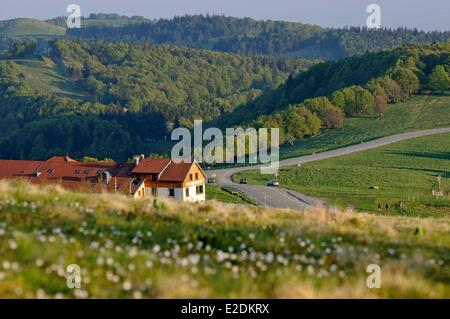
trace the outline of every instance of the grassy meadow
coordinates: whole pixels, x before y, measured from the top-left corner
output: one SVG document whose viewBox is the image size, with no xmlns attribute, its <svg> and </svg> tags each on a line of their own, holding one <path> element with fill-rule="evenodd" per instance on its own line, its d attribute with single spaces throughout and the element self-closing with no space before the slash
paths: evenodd
<svg viewBox="0 0 450 319">
<path fill-rule="evenodd" d="M 75 89 L 73 83 L 63 74 L 63 70 L 51 59 L 46 57 L 41 58 L 25 59 L 17 59 L 13 60 L 18 64 L 20 71 L 24 74 L 27 85 L 28 85 L 40 94 L 52 94 L 74 98 L 85 99 L 86 97 L 82 93 Z"/>
<path fill-rule="evenodd" d="M 226 203 L 241 204 L 253 204 L 253 201 L 241 194 L 226 188 L 224 188 L 214 184 L 206 184 L 206 200 L 213 200 L 222 202 Z"/>
<path fill-rule="evenodd" d="M 389 110 L 386 114 L 383 119 L 376 119 L 372 116 L 353 117 L 345 119 L 344 128 L 323 131 L 320 135 L 302 140 L 298 140 L 292 145 L 287 144 L 281 147 L 280 156 L 282 159 L 295 157 L 342 147 L 382 137 L 404 132 L 443 127 L 450 127 L 450 95 L 429 95 L 413 96 L 406 102 L 390 105 Z"/>
<path fill-rule="evenodd" d="M 47 22 L 34 19 L 26 18 L 21 18 L 17 19 L 0 21 L 0 36 L 15 37 L 40 36 L 63 36 L 65 33 L 65 28 L 48 23 Z"/>
<path fill-rule="evenodd" d="M 116 195 L 71 193 L 55 186 L 40 188 L 17 182 L 0 184 L 0 298 L 207 298 L 258 298 L 362 297 L 377 298 L 422 297 L 450 298 L 450 218 L 446 216 L 440 219 L 381 216 L 331 210 L 316 210 L 303 213 L 290 211 L 220 203 L 212 201 L 196 205 L 154 200 L 133 200 Z M 370 289 L 366 287 L 367 265 L 380 264 L 382 270 L 381 289 Z M 77 264 L 81 269 L 81 289 L 69 289 L 66 284 L 67 268 L 71 264 Z"/>
<path fill-rule="evenodd" d="M 282 187 L 290 188 L 309 195 L 325 199 L 328 203 L 343 208 L 352 206 L 359 211 L 381 214 L 417 216 L 432 216 L 437 217 L 450 216 L 450 134 L 446 133 L 438 135 L 419 138 L 393 144 L 379 148 L 321 161 L 305 164 L 299 167 L 287 167 L 280 170 L 280 183 Z M 244 177 L 251 183 L 265 184 L 267 179 L 256 171 L 238 173 L 234 178 L 238 180 Z M 438 176 L 440 176 L 440 188 L 444 196 L 437 198 L 432 195 L 432 190 L 439 190 Z"/>
</svg>

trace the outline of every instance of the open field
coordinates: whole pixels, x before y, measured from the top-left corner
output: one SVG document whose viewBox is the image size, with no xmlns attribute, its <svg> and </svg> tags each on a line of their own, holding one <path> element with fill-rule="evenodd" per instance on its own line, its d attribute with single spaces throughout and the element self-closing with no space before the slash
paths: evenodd
<svg viewBox="0 0 450 319">
<path fill-rule="evenodd" d="M 410 98 L 407 102 L 391 105 L 389 112 L 385 115 L 384 119 L 375 119 L 372 117 L 359 117 L 347 118 L 343 128 L 339 129 L 328 130 L 317 136 L 296 141 L 293 145 L 286 145 L 281 148 L 280 155 L 282 159 L 295 157 L 337 148 L 378 138 L 404 132 L 441 127 L 450 127 L 450 95 L 438 96 L 427 96 L 423 95 Z"/>
<path fill-rule="evenodd" d="M 73 98 L 78 98 L 82 99 L 85 98 L 82 93 L 75 89 L 74 90 L 73 84 L 70 79 L 63 75 L 61 71 L 51 58 L 44 58 L 40 59 L 18 59 L 14 60 L 18 65 L 21 71 L 25 76 L 26 83 L 40 94 L 55 94 L 61 96 L 65 96 Z"/>
<path fill-rule="evenodd" d="M 420 138 L 398 143 L 375 149 L 353 154 L 306 164 L 299 167 L 288 167 L 280 170 L 280 183 L 282 187 L 290 188 L 305 194 L 322 198 L 331 204 L 341 207 L 353 206 L 360 211 L 399 215 L 441 217 L 450 215 L 450 155 L 448 151 L 450 146 L 450 133 Z M 245 177 L 250 183 L 265 184 L 268 178 L 260 175 L 258 171 L 241 172 L 235 176 L 235 180 Z M 433 189 L 442 191 L 444 196 L 437 199 L 431 194 Z M 439 187 L 438 176 L 440 176 L 440 189 Z"/>
<path fill-rule="evenodd" d="M 34 19 L 26 18 L 21 18 L 17 19 L 0 21 L 0 36 L 15 37 L 40 36 L 63 36 L 65 33 L 65 28 L 48 23 L 47 22 Z"/>
<path fill-rule="evenodd" d="M 226 203 L 243 204 L 250 204 L 250 200 L 242 196 L 239 196 L 239 194 L 235 194 L 230 190 L 228 190 L 216 185 L 207 184 L 206 187 L 206 194 L 207 200 L 214 200 Z"/>
<path fill-rule="evenodd" d="M 154 298 L 185 297 L 241 297 L 282 298 L 305 297 L 450 297 L 450 220 L 448 216 L 438 219 L 367 215 L 348 212 L 316 210 L 303 213 L 284 210 L 269 210 L 256 207 L 208 202 L 203 204 L 193 205 L 162 201 L 126 199 L 117 195 L 100 195 L 71 193 L 55 187 L 37 188 L 14 181 L 14 184 L 0 183 L 0 297 L 90 298 L 95 297 Z M 366 266 L 373 263 L 380 264 L 382 271 L 381 289 L 368 289 L 366 285 Z M 66 268 L 70 263 L 81 266 L 81 288 L 72 290 L 66 286 Z"/>
</svg>

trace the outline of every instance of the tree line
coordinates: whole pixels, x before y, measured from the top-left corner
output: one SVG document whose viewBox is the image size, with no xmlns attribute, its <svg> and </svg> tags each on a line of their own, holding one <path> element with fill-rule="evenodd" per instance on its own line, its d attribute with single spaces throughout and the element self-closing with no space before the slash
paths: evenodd
<svg viewBox="0 0 450 319">
<path fill-rule="evenodd" d="M 280 127 L 281 143 L 292 142 L 296 139 L 317 134 L 322 127 L 330 129 L 343 127 L 345 117 L 369 115 L 375 117 L 382 118 L 389 108 L 389 104 L 401 102 L 420 92 L 442 94 L 450 90 L 450 43 L 443 44 L 421 45 L 406 46 L 389 52 L 371 53 L 362 56 L 349 58 L 334 62 L 328 62 L 314 66 L 296 77 L 291 77 L 279 88 L 259 97 L 222 118 L 221 122 L 225 127 L 238 125 L 264 127 Z"/>
<path fill-rule="evenodd" d="M 407 44 L 420 43 L 444 42 L 450 40 L 450 32 L 428 32 L 404 28 L 390 29 L 384 28 L 375 30 L 359 27 L 349 27 L 337 29 L 323 28 L 313 25 L 280 21 L 259 21 L 248 18 L 238 18 L 215 15 L 188 15 L 166 19 L 162 19 L 140 23 L 132 23 L 119 27 L 114 27 L 106 25 L 93 25 L 80 29 L 71 29 L 67 31 L 68 36 L 76 38 L 93 39 L 101 39 L 111 41 L 140 41 L 145 40 L 157 43 L 171 43 L 220 51 L 258 55 L 288 55 L 300 56 L 308 58 L 335 59 L 350 56 L 364 54 L 369 51 L 378 51 L 390 49 Z"/>
<path fill-rule="evenodd" d="M 51 154 L 87 155 L 101 158 L 110 156 L 118 160 L 126 160 L 131 154 L 156 151 L 152 145 L 164 140 L 173 128 L 180 126 L 190 127 L 194 118 L 214 119 L 268 90 L 275 88 L 284 82 L 290 73 L 298 73 L 310 66 L 312 62 L 303 60 L 271 57 L 252 57 L 165 45 L 96 42 L 59 40 L 51 43 L 51 58 L 59 65 L 63 66 L 75 88 L 84 93 L 84 100 L 38 92 L 29 85 L 27 75 L 20 70 L 14 59 L 36 59 L 37 40 L 30 40 L 15 43 L 3 54 L 0 65 L 0 125 L 5 132 L 0 139 L 0 158 L 45 158 Z"/>
</svg>

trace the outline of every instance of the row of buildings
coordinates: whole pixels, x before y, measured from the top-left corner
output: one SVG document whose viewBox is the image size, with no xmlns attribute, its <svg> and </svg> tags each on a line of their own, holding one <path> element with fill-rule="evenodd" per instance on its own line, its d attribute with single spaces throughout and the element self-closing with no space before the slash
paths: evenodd
<svg viewBox="0 0 450 319">
<path fill-rule="evenodd" d="M 176 163 L 169 159 L 156 159 L 140 157 L 133 163 L 95 162 L 80 162 L 66 156 L 64 157 L 53 157 L 45 161 L 9 160 L 0 160 L 0 179 L 24 179 L 33 184 L 58 184 L 68 189 L 91 192 L 100 192 L 121 193 L 135 198 L 152 197 L 158 197 L 169 198 L 181 201 L 197 202 L 205 200 L 205 191 L 206 175 L 197 163 Z"/>
</svg>

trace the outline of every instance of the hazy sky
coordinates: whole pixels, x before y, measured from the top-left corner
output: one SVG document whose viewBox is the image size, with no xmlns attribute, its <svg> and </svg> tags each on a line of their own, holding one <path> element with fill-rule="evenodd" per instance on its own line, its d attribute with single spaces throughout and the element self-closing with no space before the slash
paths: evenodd
<svg viewBox="0 0 450 319">
<path fill-rule="evenodd" d="M 128 15 L 140 15 L 149 18 L 168 18 L 177 15 L 205 13 L 216 14 L 224 14 L 228 16 L 247 17 L 258 19 L 286 20 L 317 24 L 323 26 L 365 25 L 367 16 L 366 9 L 367 5 L 373 3 L 380 4 L 382 11 L 382 25 L 389 27 L 407 26 L 427 30 L 450 30 L 450 0 L 291 0 L 0 0 L 0 19 L 2 20 L 20 17 L 30 17 L 45 19 L 64 15 L 68 4 L 75 3 L 81 6 L 83 17 L 93 12 L 118 13 Z"/>
</svg>

